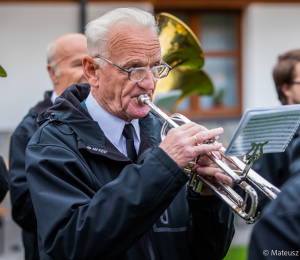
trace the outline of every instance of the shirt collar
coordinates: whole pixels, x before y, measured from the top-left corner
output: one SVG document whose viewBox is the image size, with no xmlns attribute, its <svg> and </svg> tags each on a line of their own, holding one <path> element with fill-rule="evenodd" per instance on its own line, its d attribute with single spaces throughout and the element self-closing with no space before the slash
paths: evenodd
<svg viewBox="0 0 300 260">
<path fill-rule="evenodd" d="M 54 91 L 53 91 L 51 96 L 51 100 L 54 105 L 54 103 L 55 101 L 58 96 L 56 92 Z"/>
<path fill-rule="evenodd" d="M 93 119 L 93 120 L 97 122 L 107 138 L 117 146 L 118 146 L 119 143 L 121 138 L 124 127 L 126 123 L 125 121 L 111 114 L 101 107 L 90 92 L 90 93 L 87 98 L 85 103 L 89 113 Z M 135 130 L 135 133 L 140 143 L 140 131 L 139 120 L 135 119 L 130 122 L 133 126 Z"/>
</svg>

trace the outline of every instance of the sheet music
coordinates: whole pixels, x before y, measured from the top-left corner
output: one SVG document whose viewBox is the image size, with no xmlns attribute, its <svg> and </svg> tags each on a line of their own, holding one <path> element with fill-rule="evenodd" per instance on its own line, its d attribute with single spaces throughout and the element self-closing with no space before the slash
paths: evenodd
<svg viewBox="0 0 300 260">
<path fill-rule="evenodd" d="M 267 141 L 269 142 L 263 146 L 263 153 L 270 153 L 283 152 L 292 138 L 296 130 L 298 129 L 300 121 L 300 105 L 288 105 L 276 107 L 253 109 L 246 110 L 225 152 L 225 156 L 244 156 L 251 148 L 253 143 L 263 143 Z"/>
</svg>

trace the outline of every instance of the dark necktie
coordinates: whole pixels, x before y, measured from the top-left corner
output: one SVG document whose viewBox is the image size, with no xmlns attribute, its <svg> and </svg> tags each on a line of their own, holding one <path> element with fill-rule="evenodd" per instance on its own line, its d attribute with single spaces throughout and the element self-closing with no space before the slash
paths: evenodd
<svg viewBox="0 0 300 260">
<path fill-rule="evenodd" d="M 126 139 L 126 143 L 127 153 L 128 157 L 134 162 L 135 162 L 137 158 L 137 154 L 134 145 L 134 126 L 133 128 L 132 124 L 125 124 L 124 130 L 123 131 L 123 135 Z"/>
</svg>

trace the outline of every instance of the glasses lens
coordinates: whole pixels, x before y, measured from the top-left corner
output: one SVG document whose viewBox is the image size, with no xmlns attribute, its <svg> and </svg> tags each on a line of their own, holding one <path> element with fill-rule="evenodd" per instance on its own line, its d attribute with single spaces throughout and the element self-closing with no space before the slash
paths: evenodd
<svg viewBox="0 0 300 260">
<path fill-rule="evenodd" d="M 140 81 L 145 77 L 147 73 L 147 69 L 145 68 L 136 68 L 131 71 L 129 76 L 130 80 L 136 82 Z"/>
<path fill-rule="evenodd" d="M 152 72 L 155 79 L 162 79 L 166 77 L 167 77 L 167 76 L 169 72 L 169 68 L 165 66 L 161 65 L 163 66 L 157 66 L 152 69 Z"/>
</svg>

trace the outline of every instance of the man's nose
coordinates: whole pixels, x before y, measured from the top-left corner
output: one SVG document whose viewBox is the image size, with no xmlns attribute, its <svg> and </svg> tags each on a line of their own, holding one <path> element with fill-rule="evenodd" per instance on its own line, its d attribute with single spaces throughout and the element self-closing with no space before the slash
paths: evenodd
<svg viewBox="0 0 300 260">
<path fill-rule="evenodd" d="M 155 87 L 155 80 L 151 71 L 149 70 L 145 77 L 142 81 L 138 82 L 137 82 L 139 87 L 150 90 L 153 90 Z"/>
</svg>

